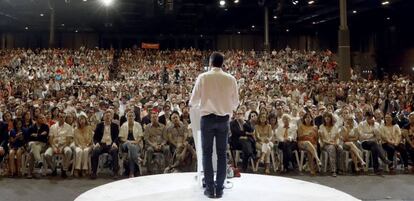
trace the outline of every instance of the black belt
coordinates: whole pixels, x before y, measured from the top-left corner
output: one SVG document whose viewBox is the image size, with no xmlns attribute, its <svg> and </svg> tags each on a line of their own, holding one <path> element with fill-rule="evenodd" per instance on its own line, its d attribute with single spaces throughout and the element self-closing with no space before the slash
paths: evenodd
<svg viewBox="0 0 414 201">
<path fill-rule="evenodd" d="M 229 115 L 221 116 L 217 115 L 212 113 L 213 114 L 209 114 L 201 117 L 204 118 L 209 118 L 209 119 L 213 118 L 219 120 L 225 121 L 229 120 Z"/>
</svg>

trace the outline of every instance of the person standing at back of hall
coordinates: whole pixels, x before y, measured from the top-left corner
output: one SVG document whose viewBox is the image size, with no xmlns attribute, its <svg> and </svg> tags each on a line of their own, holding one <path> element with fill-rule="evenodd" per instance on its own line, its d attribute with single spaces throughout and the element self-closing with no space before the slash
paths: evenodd
<svg viewBox="0 0 414 201">
<path fill-rule="evenodd" d="M 213 52 L 210 57 L 210 64 L 211 70 L 207 72 L 200 74 L 197 79 L 193 89 L 190 101 L 190 106 L 200 108 L 201 118 L 200 126 L 201 128 L 201 141 L 202 145 L 204 177 L 206 185 L 205 195 L 210 198 L 220 198 L 223 194 L 223 185 L 226 175 L 226 152 L 229 130 L 229 121 L 234 110 L 236 110 L 239 104 L 238 86 L 235 78 L 231 75 L 223 71 L 222 67 L 224 62 L 224 54 L 217 52 Z M 214 180 L 214 175 L 212 161 L 213 145 L 214 137 L 216 141 L 217 165 L 217 170 L 216 183 Z"/>
</svg>

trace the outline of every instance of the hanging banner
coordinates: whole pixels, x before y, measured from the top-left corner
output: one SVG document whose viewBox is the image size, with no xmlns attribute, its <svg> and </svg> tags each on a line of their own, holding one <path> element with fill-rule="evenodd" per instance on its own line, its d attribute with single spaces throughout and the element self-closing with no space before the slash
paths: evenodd
<svg viewBox="0 0 414 201">
<path fill-rule="evenodd" d="M 160 48 L 160 44 L 150 43 L 141 43 L 141 48 L 146 49 L 158 49 Z"/>
</svg>

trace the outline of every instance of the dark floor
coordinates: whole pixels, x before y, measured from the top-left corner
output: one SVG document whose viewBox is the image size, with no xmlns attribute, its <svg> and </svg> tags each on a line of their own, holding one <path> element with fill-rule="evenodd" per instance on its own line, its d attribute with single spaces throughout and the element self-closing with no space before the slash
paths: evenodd
<svg viewBox="0 0 414 201">
<path fill-rule="evenodd" d="M 305 175 L 301 176 L 294 174 L 286 176 L 291 178 L 303 180 L 332 187 L 350 194 L 360 199 L 365 200 L 410 200 L 414 201 L 414 175 L 407 175 L 401 174 L 397 175 L 373 176 L 339 176 L 335 178 L 328 176 L 318 176 L 312 177 Z M 16 179 L 0 178 L 0 201 L 73 201 L 77 196 L 86 191 L 97 186 L 114 181 L 114 180 L 101 178 L 96 180 L 82 179 L 70 179 L 64 180 L 58 178 L 26 179 Z"/>
</svg>

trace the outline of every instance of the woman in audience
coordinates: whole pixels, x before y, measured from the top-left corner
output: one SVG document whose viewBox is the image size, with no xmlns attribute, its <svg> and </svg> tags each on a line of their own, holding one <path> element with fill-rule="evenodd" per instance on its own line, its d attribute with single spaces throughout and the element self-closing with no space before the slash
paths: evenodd
<svg viewBox="0 0 414 201">
<path fill-rule="evenodd" d="M 340 162 L 341 162 L 341 157 L 343 149 L 340 141 L 339 128 L 335 125 L 335 121 L 333 116 L 331 112 L 326 112 L 323 116 L 323 125 L 321 125 L 318 132 L 320 137 L 320 142 L 322 150 L 325 150 L 328 154 L 329 161 L 331 169 L 332 177 L 336 177 L 337 169 L 338 167 L 339 171 L 343 171 L 343 169 Z"/>
<path fill-rule="evenodd" d="M 89 166 L 88 167 L 89 161 L 91 148 L 92 144 L 93 128 L 91 128 L 88 124 L 88 119 L 86 115 L 82 114 L 81 114 L 78 119 L 77 127 L 74 131 L 74 135 L 75 155 L 76 158 L 75 163 L 75 167 L 74 176 L 77 177 L 82 176 L 80 175 L 85 176 L 88 174 Z"/>
<path fill-rule="evenodd" d="M 380 130 L 381 134 L 382 148 L 387 152 L 387 156 L 389 161 L 393 161 L 394 160 L 395 152 L 397 151 L 400 153 L 404 166 L 406 172 L 408 172 L 408 156 L 404 145 L 402 142 L 402 136 L 400 128 L 393 119 L 390 113 L 386 113 L 384 117 L 384 124 L 382 125 Z M 395 173 L 395 168 L 393 164 L 389 164 L 389 170 L 391 174 Z"/>
<path fill-rule="evenodd" d="M 7 128 L 6 132 L 9 133 L 13 128 L 14 130 L 14 123 L 12 113 L 10 111 L 6 111 L 3 115 L 3 121 L 6 125 L 6 130 Z"/>
<path fill-rule="evenodd" d="M 302 123 L 300 125 L 298 129 L 298 147 L 301 149 L 306 151 L 308 155 L 308 163 L 310 167 L 311 175 L 315 175 L 316 173 L 316 168 L 314 163 L 315 159 L 318 166 L 319 168 L 322 164 L 318 156 L 317 149 L 316 151 L 318 139 L 318 131 L 316 127 L 314 126 L 313 122 L 313 118 L 311 114 L 306 112 L 302 119 Z"/>
<path fill-rule="evenodd" d="M 364 167 L 366 164 L 362 157 L 362 151 L 359 149 L 362 149 L 361 145 L 358 142 L 358 130 L 357 125 L 354 121 L 353 117 L 349 115 L 344 117 L 344 126 L 342 126 L 340 133 L 342 139 L 344 144 L 343 147 L 345 150 L 349 151 L 355 167 L 355 171 L 358 173 L 360 170 L 360 168 Z"/>
<path fill-rule="evenodd" d="M 9 146 L 10 150 L 9 155 L 9 165 L 10 177 L 21 176 L 22 176 L 21 171 L 21 167 L 22 155 L 24 151 L 25 139 L 28 130 L 23 128 L 23 123 L 22 119 L 16 119 L 14 129 L 10 131 L 9 136 Z"/>
<path fill-rule="evenodd" d="M 26 111 L 23 115 L 23 120 L 22 118 L 23 126 L 22 124 L 23 128 L 27 129 L 31 127 L 33 125 L 33 121 L 32 118 L 31 113 L 30 111 Z"/>
<path fill-rule="evenodd" d="M 256 127 L 254 133 L 255 139 L 256 137 L 256 148 L 258 151 L 259 149 L 261 154 L 258 162 L 256 165 L 257 168 L 259 162 L 262 163 L 264 162 L 265 166 L 265 173 L 268 174 L 270 173 L 270 158 L 271 152 L 273 149 L 273 138 L 272 140 L 273 134 L 272 129 L 270 125 L 267 121 L 267 117 L 266 113 L 260 113 Z"/>
<path fill-rule="evenodd" d="M 130 110 L 127 113 L 127 121 L 121 126 L 119 135 L 119 139 L 122 144 L 121 147 L 123 152 L 128 152 L 129 176 L 130 178 L 135 176 L 135 173 L 141 170 L 136 170 L 139 164 L 139 155 L 143 147 L 143 142 L 142 140 L 144 136 L 142 128 L 139 123 L 135 121 L 135 115 L 134 111 Z"/>
</svg>

